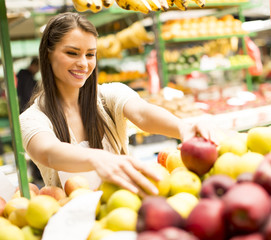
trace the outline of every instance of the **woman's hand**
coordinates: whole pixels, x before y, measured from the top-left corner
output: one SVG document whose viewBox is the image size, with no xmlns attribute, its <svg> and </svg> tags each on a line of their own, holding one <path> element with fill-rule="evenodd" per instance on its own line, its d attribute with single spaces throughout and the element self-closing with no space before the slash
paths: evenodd
<svg viewBox="0 0 271 240">
<path fill-rule="evenodd" d="M 93 162 L 94 166 L 93 167 L 96 171 L 103 181 L 111 182 L 119 186 L 139 195 L 143 197 L 148 194 L 152 194 L 157 195 L 159 190 L 150 182 L 148 178 L 158 181 L 159 177 L 155 172 L 147 167 L 147 165 L 129 156 L 125 155 L 116 155 L 106 151 L 100 150 L 99 155 L 100 161 Z"/>
<path fill-rule="evenodd" d="M 218 137 L 219 130 L 214 126 L 216 125 L 209 123 L 205 122 L 201 121 L 203 122 L 195 123 L 197 124 L 183 123 L 181 124 L 179 130 L 180 128 L 181 141 L 183 142 L 196 136 L 200 136 L 207 140 L 211 141 L 212 142 L 217 145 L 218 145 L 219 141 L 219 135 Z"/>
</svg>

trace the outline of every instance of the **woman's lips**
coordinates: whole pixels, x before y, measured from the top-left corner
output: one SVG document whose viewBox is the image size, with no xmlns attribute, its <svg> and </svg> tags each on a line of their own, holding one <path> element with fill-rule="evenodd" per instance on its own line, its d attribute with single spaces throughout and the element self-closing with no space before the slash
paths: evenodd
<svg viewBox="0 0 271 240">
<path fill-rule="evenodd" d="M 80 79 L 84 78 L 87 72 L 85 71 L 80 71 L 70 70 L 70 73 L 76 78 Z"/>
</svg>

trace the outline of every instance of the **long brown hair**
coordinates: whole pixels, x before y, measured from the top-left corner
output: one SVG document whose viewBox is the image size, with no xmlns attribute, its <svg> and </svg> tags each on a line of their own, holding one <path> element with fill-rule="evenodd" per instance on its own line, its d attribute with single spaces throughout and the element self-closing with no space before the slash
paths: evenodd
<svg viewBox="0 0 271 240">
<path fill-rule="evenodd" d="M 34 96 L 40 96 L 39 106 L 52 122 L 56 136 L 63 142 L 71 142 L 68 126 L 64 112 L 59 99 L 59 93 L 54 79 L 54 75 L 51 66 L 48 55 L 49 51 L 53 51 L 57 43 L 61 41 L 65 34 L 78 27 L 84 31 L 91 33 L 96 37 L 98 36 L 95 26 L 84 17 L 78 13 L 67 12 L 65 13 L 59 14 L 50 19 L 43 33 L 39 49 L 40 68 L 42 81 L 39 92 Z M 83 87 L 80 88 L 78 103 L 79 102 L 81 114 L 86 136 L 89 143 L 90 147 L 102 149 L 102 140 L 104 133 L 104 126 L 108 127 L 100 115 L 97 106 L 97 67 L 95 67 L 92 74 L 88 78 Z"/>
</svg>

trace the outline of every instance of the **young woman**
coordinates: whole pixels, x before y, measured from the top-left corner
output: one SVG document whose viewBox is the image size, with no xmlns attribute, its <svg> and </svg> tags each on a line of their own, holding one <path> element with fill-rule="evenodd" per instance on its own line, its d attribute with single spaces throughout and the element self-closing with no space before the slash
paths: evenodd
<svg viewBox="0 0 271 240">
<path fill-rule="evenodd" d="M 155 134 L 162 134 L 174 138 L 184 140 L 199 134 L 208 139 L 214 140 L 214 132 L 205 127 L 201 128 L 197 125 L 188 125 L 164 109 L 148 103 L 140 98 L 138 94 L 122 83 L 113 83 L 98 85 L 97 80 L 97 33 L 95 28 L 89 21 L 79 14 L 67 12 L 56 16 L 49 20 L 41 40 L 39 52 L 40 66 L 42 81 L 40 90 L 33 99 L 33 103 L 25 112 L 20 115 L 20 119 L 24 148 L 32 160 L 39 168 L 45 184 L 60 186 L 59 172 L 79 173 L 87 171 L 91 179 L 91 187 L 96 189 L 102 181 L 111 182 L 138 194 L 150 193 L 157 194 L 157 189 L 148 179 L 160 180 L 158 176 L 143 163 L 128 155 L 128 138 L 126 132 L 126 118 L 143 130 Z"/>
</svg>

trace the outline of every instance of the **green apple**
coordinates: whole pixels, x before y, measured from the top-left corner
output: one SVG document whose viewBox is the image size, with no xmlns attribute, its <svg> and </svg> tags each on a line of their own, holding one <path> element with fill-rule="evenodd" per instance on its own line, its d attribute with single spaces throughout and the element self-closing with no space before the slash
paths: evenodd
<svg viewBox="0 0 271 240">
<path fill-rule="evenodd" d="M 26 227 L 25 225 L 22 229 L 23 235 L 24 233 L 25 240 L 41 240 L 42 235 L 42 231 L 38 230 L 33 228 L 28 225 Z"/>
<path fill-rule="evenodd" d="M 14 240 L 12 239 L 21 240 L 25 240 L 24 235 L 21 229 L 18 227 L 14 225 L 10 224 L 10 225 L 1 226 L 0 229 L 0 239 L 3 240 Z"/>
<path fill-rule="evenodd" d="M 59 202 L 54 198 L 50 196 L 46 195 L 39 195 L 30 199 L 26 214 L 26 218 L 29 225 L 32 227 L 43 230 L 51 216 L 57 212 L 59 210 L 60 206 Z"/>
<path fill-rule="evenodd" d="M 262 161 L 264 159 L 264 155 L 254 152 L 247 152 L 246 154 L 242 155 L 239 161 L 237 162 L 236 173 L 237 176 L 241 174 L 246 172 L 250 173 L 254 173 L 259 165 Z"/>
<path fill-rule="evenodd" d="M 122 207 L 126 207 L 131 209 L 137 212 L 141 205 L 141 200 L 138 195 L 135 194 L 125 189 L 119 189 L 112 194 L 108 200 L 107 205 L 107 212 L 109 212 L 117 208 Z"/>
<path fill-rule="evenodd" d="M 199 176 L 195 173 L 191 171 L 187 170 L 183 170 L 175 172 L 174 173 L 170 175 L 170 191 L 169 195 L 172 196 L 178 193 L 184 192 L 192 194 L 196 196 L 198 195 L 201 188 L 201 180 Z"/>
<path fill-rule="evenodd" d="M 106 216 L 106 229 L 108 229 L 114 231 L 134 231 L 136 230 L 137 216 L 138 218 L 137 212 L 127 207 L 121 207 L 113 210 Z"/>
<path fill-rule="evenodd" d="M 8 219 L 12 224 L 17 226 L 21 228 L 27 225 L 28 224 L 26 218 L 26 213 L 27 209 L 17 209 L 13 211 L 12 211 L 9 216 Z"/>
<path fill-rule="evenodd" d="M 270 152 L 271 150 L 271 128 L 269 127 L 253 127 L 255 128 L 251 128 L 248 132 L 247 141 L 247 145 L 249 149 L 253 152 L 257 152 L 264 155 Z"/>
<path fill-rule="evenodd" d="M 17 209 L 27 209 L 29 203 L 29 199 L 28 199 L 24 197 L 16 197 L 18 198 L 13 198 L 7 202 L 4 208 L 3 215 L 4 217 L 8 218 L 11 213 L 12 212 Z"/>
<path fill-rule="evenodd" d="M 106 182 L 102 182 L 102 183 L 99 188 L 99 190 L 103 191 L 103 193 L 101 197 L 101 201 L 102 203 L 106 203 L 110 197 L 115 191 L 121 189 L 118 186 L 112 183 Z"/>
<path fill-rule="evenodd" d="M 239 159 L 240 161 L 240 156 L 235 154 L 231 152 L 227 152 L 218 157 L 218 158 L 214 164 L 214 165 L 211 171 L 212 175 L 218 174 L 222 174 L 227 175 L 233 178 L 235 180 L 238 174 L 237 167 Z"/>
<path fill-rule="evenodd" d="M 180 192 L 182 193 L 178 193 L 168 198 L 167 197 L 167 201 L 182 217 L 187 218 L 190 213 L 192 210 L 197 204 L 199 200 L 198 199 L 196 196 L 190 193 L 184 192 Z"/>
<path fill-rule="evenodd" d="M 247 152 L 247 142 L 242 138 L 237 136 L 237 135 L 234 137 L 228 137 L 222 140 L 219 144 L 218 151 L 219 155 L 221 155 L 227 152 L 231 152 L 237 155 L 241 156 Z"/>
</svg>

